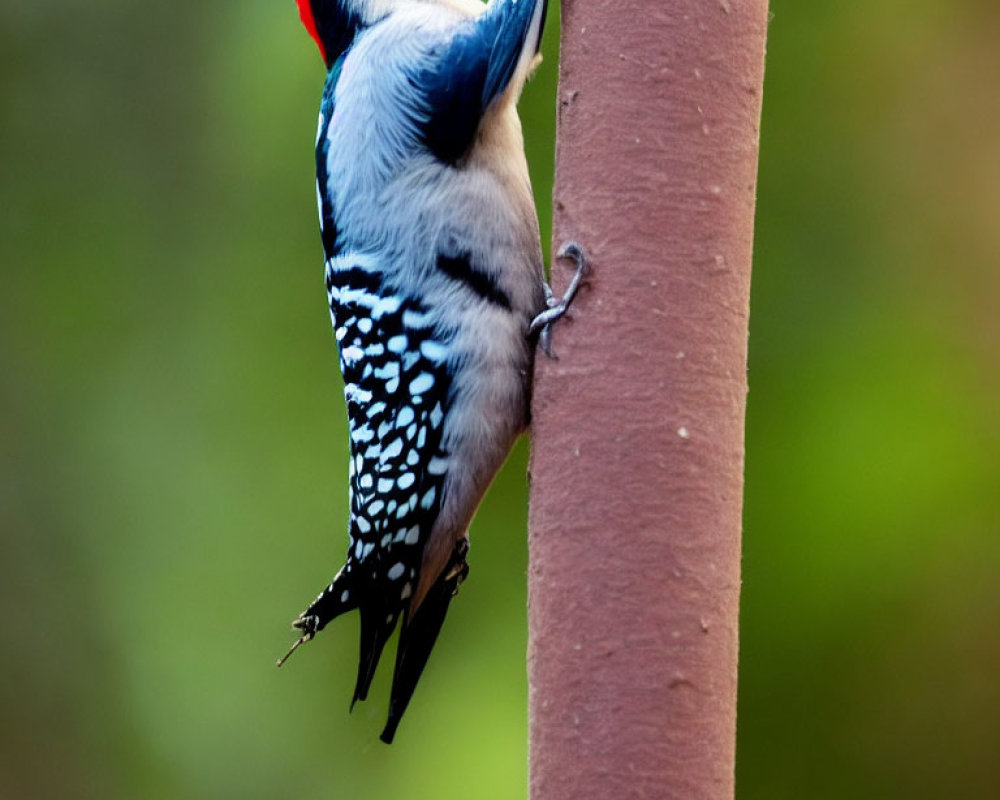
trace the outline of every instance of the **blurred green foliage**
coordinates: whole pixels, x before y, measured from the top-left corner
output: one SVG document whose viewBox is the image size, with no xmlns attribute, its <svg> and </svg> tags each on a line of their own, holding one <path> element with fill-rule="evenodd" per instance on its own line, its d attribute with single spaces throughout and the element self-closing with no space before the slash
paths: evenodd
<svg viewBox="0 0 1000 800">
<path fill-rule="evenodd" d="M 357 640 L 356 619 L 342 619 L 279 673 L 272 664 L 291 640 L 288 622 L 338 568 L 345 544 L 346 458 L 341 386 L 326 312 L 314 205 L 312 140 L 323 69 L 291 2 L 50 0 L 0 5 L 0 597 L 3 603 L 0 687 L 0 796 L 7 798 L 517 798 L 526 786 L 525 587 L 526 447 L 521 443 L 475 521 L 472 570 L 392 749 L 377 743 L 388 685 L 384 667 L 368 702 L 347 716 Z M 1000 414 L 998 410 L 1000 211 L 1000 7 L 984 0 L 854 3 L 773 1 L 761 157 L 751 347 L 738 781 L 740 799 L 1000 797 Z M 547 59 L 521 107 L 547 244 L 557 14 L 546 38 Z"/>
</svg>

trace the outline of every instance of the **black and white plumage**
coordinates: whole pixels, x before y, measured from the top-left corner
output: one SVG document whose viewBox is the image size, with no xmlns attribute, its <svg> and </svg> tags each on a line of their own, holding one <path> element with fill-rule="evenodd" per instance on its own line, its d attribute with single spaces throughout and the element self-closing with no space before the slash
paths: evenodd
<svg viewBox="0 0 1000 800">
<path fill-rule="evenodd" d="M 317 186 L 328 298 L 344 377 L 350 433 L 350 539 L 345 566 L 295 623 L 305 643 L 337 615 L 358 608 L 361 618 L 361 646 L 354 700 L 365 699 L 383 646 L 399 622 L 401 630 L 384 741 L 391 741 L 443 622 L 451 599 L 467 574 L 468 526 L 481 498 L 527 421 L 536 331 L 531 322 L 547 307 L 539 234 L 515 103 L 537 55 L 546 9 L 546 0 L 492 0 L 486 7 L 475 0 L 297 0 L 303 21 L 319 46 L 328 69 L 317 134 Z"/>
</svg>

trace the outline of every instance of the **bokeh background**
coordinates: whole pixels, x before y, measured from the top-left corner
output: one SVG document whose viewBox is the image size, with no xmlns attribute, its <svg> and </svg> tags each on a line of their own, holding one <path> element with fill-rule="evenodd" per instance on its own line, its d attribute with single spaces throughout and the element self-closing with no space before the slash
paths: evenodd
<svg viewBox="0 0 1000 800">
<path fill-rule="evenodd" d="M 520 443 L 474 525 L 473 568 L 392 749 L 375 741 L 384 717 L 388 669 L 381 670 L 370 701 L 347 715 L 356 651 L 356 619 L 342 619 L 279 672 L 272 665 L 293 638 L 287 623 L 331 577 L 345 550 L 346 457 L 341 387 L 325 305 L 314 203 L 312 145 L 323 69 L 290 0 L 142 3 L 120 0 L 3 0 L 0 17 L 0 798 L 519 798 L 526 786 L 525 443 Z M 1000 6 L 990 0 L 772 1 L 763 125 L 752 318 L 737 796 L 741 798 L 1000 798 L 1000 91 Z M 547 61 L 521 105 L 547 244 L 551 189 L 557 13 L 546 36 Z"/>
</svg>

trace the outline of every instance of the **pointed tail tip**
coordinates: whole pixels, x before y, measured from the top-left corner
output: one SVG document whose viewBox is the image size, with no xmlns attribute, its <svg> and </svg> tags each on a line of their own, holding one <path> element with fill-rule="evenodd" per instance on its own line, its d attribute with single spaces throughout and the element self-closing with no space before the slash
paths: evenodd
<svg viewBox="0 0 1000 800">
<path fill-rule="evenodd" d="M 393 743 L 396 730 L 399 720 L 390 716 L 385 727 L 379 737 L 382 742 L 388 745 Z"/>
<path fill-rule="evenodd" d="M 360 680 L 356 686 L 349 708 L 349 713 L 353 712 L 356 703 L 359 701 L 365 702 L 368 697 L 369 684 L 363 684 Z"/>
</svg>

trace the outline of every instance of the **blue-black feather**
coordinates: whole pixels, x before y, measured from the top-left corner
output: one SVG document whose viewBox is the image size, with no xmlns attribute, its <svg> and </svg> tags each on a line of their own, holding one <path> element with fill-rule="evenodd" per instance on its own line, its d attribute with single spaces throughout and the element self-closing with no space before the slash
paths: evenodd
<svg viewBox="0 0 1000 800">
<path fill-rule="evenodd" d="M 362 26 L 362 20 L 351 4 L 341 0 L 311 0 L 311 8 L 318 35 L 322 42 L 325 59 L 328 67 L 334 64 L 349 46 Z"/>
<path fill-rule="evenodd" d="M 327 131 L 334 112 L 334 97 L 345 55 L 341 54 L 333 63 L 328 73 L 321 102 L 320 114 L 321 118 L 319 135 L 316 147 L 317 180 L 320 188 L 319 194 L 320 202 L 320 227 L 326 260 L 338 255 L 340 248 L 338 241 L 339 231 L 335 218 L 332 200 L 328 189 L 329 179 L 328 161 L 329 141 Z"/>
<path fill-rule="evenodd" d="M 480 17 L 462 22 L 448 43 L 432 54 L 432 61 L 412 78 L 414 85 L 423 94 L 428 112 L 422 131 L 425 144 L 442 162 L 455 163 L 466 153 L 473 142 L 483 116 L 489 108 L 508 88 L 522 54 L 527 50 L 537 52 L 540 40 L 527 42 L 532 17 L 538 2 L 542 4 L 542 24 L 546 13 L 547 0 L 494 0 Z"/>
</svg>

